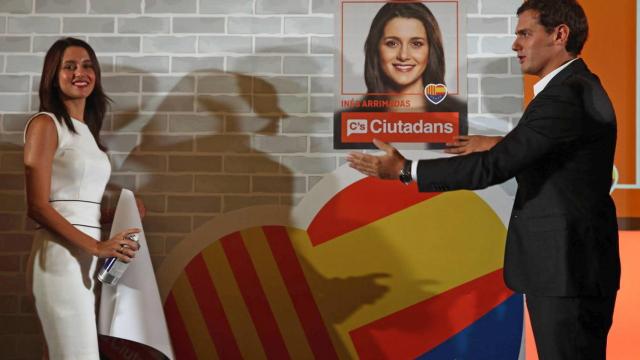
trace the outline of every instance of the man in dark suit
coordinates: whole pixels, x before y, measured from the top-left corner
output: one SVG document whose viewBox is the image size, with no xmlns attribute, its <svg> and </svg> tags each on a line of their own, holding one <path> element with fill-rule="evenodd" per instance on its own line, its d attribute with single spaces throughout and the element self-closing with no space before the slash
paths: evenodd
<svg viewBox="0 0 640 360">
<path fill-rule="evenodd" d="M 517 126 L 489 150 L 461 156 L 413 162 L 406 159 L 392 146 L 378 141 L 373 142 L 386 154 L 379 156 L 351 152 L 347 160 L 352 167 L 366 174 L 386 179 L 399 179 L 406 183 L 416 180 L 420 191 L 445 191 L 461 189 L 481 189 L 515 177 L 519 185 L 508 229 L 504 268 L 505 283 L 513 290 L 525 294 L 540 359 L 605 359 L 607 334 L 611 325 L 616 294 L 619 287 L 620 269 L 615 205 L 609 195 L 616 139 L 616 122 L 613 107 L 597 76 L 590 72 L 583 60 L 578 58 L 588 33 L 586 16 L 576 0 L 528 0 L 517 10 L 518 22 L 513 49 L 516 53 L 523 73 L 535 75 L 542 79 L 534 86 L 535 97 L 528 106 Z"/>
</svg>

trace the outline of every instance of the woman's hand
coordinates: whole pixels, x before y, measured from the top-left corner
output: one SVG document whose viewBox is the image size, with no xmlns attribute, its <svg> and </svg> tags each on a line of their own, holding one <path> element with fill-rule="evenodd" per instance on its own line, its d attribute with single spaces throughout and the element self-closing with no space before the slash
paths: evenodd
<svg viewBox="0 0 640 360">
<path fill-rule="evenodd" d="M 102 258 L 111 257 L 115 257 L 124 262 L 130 262 L 134 257 L 139 248 L 139 244 L 136 242 L 126 237 L 132 234 L 139 233 L 141 229 L 131 228 L 118 233 L 109 240 L 96 242 L 96 248 L 93 255 Z"/>
<path fill-rule="evenodd" d="M 444 153 L 463 155 L 469 154 L 475 152 L 480 152 L 489 150 L 504 138 L 501 136 L 494 136 L 472 135 L 469 136 L 458 136 L 454 137 L 454 142 L 445 144 L 448 145 Z"/>
</svg>

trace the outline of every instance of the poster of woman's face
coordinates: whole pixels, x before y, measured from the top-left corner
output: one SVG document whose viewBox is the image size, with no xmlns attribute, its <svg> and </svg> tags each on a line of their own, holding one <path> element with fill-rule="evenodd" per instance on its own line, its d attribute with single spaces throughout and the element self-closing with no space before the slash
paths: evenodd
<svg viewBox="0 0 640 360">
<path fill-rule="evenodd" d="M 462 43 L 459 22 L 461 8 L 458 1 L 394 1 L 390 2 L 378 1 L 362 1 L 348 2 L 341 3 L 341 75 L 340 94 L 357 96 L 367 94 L 422 93 L 427 83 L 441 83 L 446 85 L 450 95 L 460 94 L 465 68 L 462 59 L 466 59 L 461 48 Z"/>
<path fill-rule="evenodd" d="M 455 0 L 401 0 L 391 1 L 369 0 L 342 0 L 339 5 L 340 56 L 336 74 L 339 82 L 337 110 L 334 114 L 334 148 L 372 148 L 372 138 L 383 139 L 388 142 L 413 144 L 435 148 L 451 141 L 455 136 L 467 134 L 466 47 L 461 1 Z"/>
</svg>

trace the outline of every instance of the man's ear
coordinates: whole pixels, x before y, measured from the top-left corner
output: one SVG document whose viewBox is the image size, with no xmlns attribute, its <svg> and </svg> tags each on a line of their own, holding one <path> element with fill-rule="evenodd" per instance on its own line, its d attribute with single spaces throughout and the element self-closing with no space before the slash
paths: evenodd
<svg viewBox="0 0 640 360">
<path fill-rule="evenodd" d="M 554 40 L 559 43 L 566 47 L 570 33 L 570 28 L 565 24 L 561 24 L 556 27 L 555 34 L 555 38 Z"/>
</svg>

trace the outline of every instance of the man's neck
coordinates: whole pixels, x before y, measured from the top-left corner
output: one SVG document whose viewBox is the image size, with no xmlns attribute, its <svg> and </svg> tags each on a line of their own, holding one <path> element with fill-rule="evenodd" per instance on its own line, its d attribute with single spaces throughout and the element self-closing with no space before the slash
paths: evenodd
<svg viewBox="0 0 640 360">
<path fill-rule="evenodd" d="M 545 77 L 547 75 L 566 63 L 576 58 L 576 57 L 569 53 L 564 52 L 562 55 L 552 59 L 538 76 L 541 79 Z"/>
<path fill-rule="evenodd" d="M 578 59 L 574 57 L 561 64 L 550 72 L 535 83 L 533 89 L 535 96 L 545 88 L 553 78 L 573 61 Z"/>
</svg>

